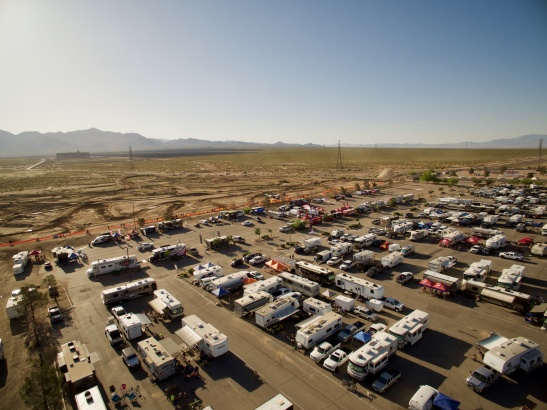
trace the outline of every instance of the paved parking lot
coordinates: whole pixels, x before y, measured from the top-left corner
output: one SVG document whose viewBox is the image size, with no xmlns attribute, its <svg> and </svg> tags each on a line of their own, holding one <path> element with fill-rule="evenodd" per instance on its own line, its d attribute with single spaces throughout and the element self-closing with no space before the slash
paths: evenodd
<svg viewBox="0 0 547 410">
<path fill-rule="evenodd" d="M 356 408 L 366 406 L 387 409 L 407 407 L 409 399 L 421 384 L 428 384 L 461 402 L 461 409 L 480 409 L 517 408 L 523 405 L 533 408 L 544 408 L 547 398 L 544 382 L 547 378 L 546 366 L 527 375 L 519 371 L 510 378 L 504 378 L 482 397 L 474 393 L 464 384 L 466 376 L 479 365 L 472 360 L 476 342 L 494 331 L 508 337 L 522 336 L 541 344 L 542 352 L 547 352 L 546 333 L 535 326 L 527 324 L 519 314 L 495 305 L 478 303 L 474 299 L 458 294 L 445 300 L 422 293 L 416 281 L 402 286 L 394 282 L 398 272 L 409 271 L 420 274 L 432 258 L 443 255 L 457 256 L 458 264 L 446 273 L 459 278 L 471 262 L 484 258 L 493 260 L 493 270 L 489 282 L 494 283 L 501 270 L 512 265 L 513 261 L 503 260 L 496 256 L 483 256 L 439 247 L 437 243 L 423 240 L 415 243 L 417 253 L 406 258 L 404 263 L 381 273 L 370 280 L 384 286 L 386 296 L 396 297 L 408 306 L 402 314 L 387 310 L 380 312 L 379 322 L 391 325 L 416 308 L 430 313 L 430 328 L 416 345 L 398 352 L 389 364 L 403 372 L 402 380 L 384 394 L 370 398 L 366 395 L 374 379 L 368 379 L 359 386 L 356 394 L 348 392 L 341 384 L 346 369 L 334 375 L 314 363 L 305 352 L 295 350 L 285 336 L 294 332 L 294 323 L 288 322 L 281 333 L 271 335 L 254 325 L 252 321 L 240 318 L 223 305 L 218 306 L 216 297 L 193 285 L 186 279 L 178 279 L 176 269 L 183 270 L 205 260 L 220 265 L 226 274 L 253 267 L 230 268 L 230 260 L 246 251 L 261 252 L 271 257 L 278 255 L 292 256 L 292 250 L 280 247 L 286 242 L 306 239 L 307 233 L 281 233 L 277 230 L 284 222 L 262 217 L 264 223 L 246 227 L 238 223 L 223 223 L 216 226 L 184 229 L 145 239 L 159 246 L 180 242 L 199 248 L 200 258 L 188 257 L 176 262 L 166 262 L 155 265 L 143 263 L 141 271 L 107 275 L 90 282 L 85 273 L 87 265 L 68 266 L 62 269 L 55 267 L 54 272 L 59 281 L 66 283 L 64 304 L 73 304 L 68 321 L 59 328 L 61 344 L 76 339 L 83 341 L 93 354 L 98 377 L 107 398 L 109 385 L 140 387 L 143 397 L 138 403 L 141 408 L 173 408 L 161 390 L 151 383 L 143 370 L 131 374 L 121 360 L 120 352 L 109 345 L 104 335 L 104 328 L 109 312 L 101 302 L 100 293 L 104 289 L 146 277 L 152 277 L 158 281 L 159 288 L 165 288 L 182 302 L 186 314 L 196 314 L 228 336 L 231 353 L 210 362 L 201 369 L 203 381 L 191 380 L 175 377 L 159 384 L 161 388 L 175 383 L 184 391 L 195 390 L 197 396 L 216 409 L 253 409 L 281 391 L 300 409 Z M 527 257 L 523 263 L 526 267 L 526 276 L 520 291 L 547 298 L 544 261 Z M 136 241 L 129 241 L 130 246 L 110 244 L 86 249 L 90 261 L 129 254 L 136 254 L 145 261 L 150 253 L 136 251 Z M 248 241 L 217 252 L 206 253 L 199 241 L 218 235 L 241 235 Z M 179 320 L 172 323 L 151 323 L 152 331 L 182 343 L 174 333 L 181 325 Z M 322 232 L 347 227 L 354 218 L 315 226 L 313 235 L 322 237 Z M 148 297 L 123 303 L 126 312 L 148 312 Z M 363 227 L 349 232 L 357 234 L 367 233 L 375 214 L 359 217 Z M 396 193 L 413 193 L 424 185 L 389 189 L 390 196 Z M 524 234 L 507 230 L 508 239 L 514 241 L 524 236 L 541 237 L 533 232 Z M 257 241 L 255 230 L 258 226 L 265 235 L 271 228 L 274 238 Z M 348 202 L 354 206 L 362 202 L 362 198 L 353 198 Z M 313 261 L 313 256 L 294 255 L 298 259 Z M 386 251 L 371 247 L 380 259 Z M 355 317 L 349 314 L 344 317 L 345 322 L 356 321 Z M 258 269 L 267 277 L 271 274 L 262 265 Z M 408 244 L 407 240 L 395 239 L 395 243 Z M 350 273 L 363 277 L 353 268 Z M 339 206 L 333 203 L 326 208 Z"/>
</svg>

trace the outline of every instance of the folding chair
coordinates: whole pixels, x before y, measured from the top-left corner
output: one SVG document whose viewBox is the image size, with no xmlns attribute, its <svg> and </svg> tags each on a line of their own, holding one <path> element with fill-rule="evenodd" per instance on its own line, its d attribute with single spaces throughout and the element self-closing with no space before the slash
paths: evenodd
<svg viewBox="0 0 547 410">
<path fill-rule="evenodd" d="M 129 402 L 133 402 L 137 400 L 137 397 L 134 391 L 132 389 L 127 396 L 127 398 L 131 401 Z"/>
</svg>

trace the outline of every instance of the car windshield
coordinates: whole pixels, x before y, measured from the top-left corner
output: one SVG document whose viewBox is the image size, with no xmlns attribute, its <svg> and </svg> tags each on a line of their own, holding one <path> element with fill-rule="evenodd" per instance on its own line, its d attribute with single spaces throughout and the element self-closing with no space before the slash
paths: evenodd
<svg viewBox="0 0 547 410">
<path fill-rule="evenodd" d="M 472 376 L 481 382 L 484 383 L 486 383 L 486 377 L 478 372 L 474 372 Z"/>
</svg>

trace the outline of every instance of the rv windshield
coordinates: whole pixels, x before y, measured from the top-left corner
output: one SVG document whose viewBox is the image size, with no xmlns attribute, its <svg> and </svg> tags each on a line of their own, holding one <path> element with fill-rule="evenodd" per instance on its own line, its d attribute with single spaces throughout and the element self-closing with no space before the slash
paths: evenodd
<svg viewBox="0 0 547 410">
<path fill-rule="evenodd" d="M 349 365 L 347 366 L 351 369 L 356 373 L 364 374 L 367 371 L 367 367 L 369 366 L 359 366 L 350 361 Z"/>
<path fill-rule="evenodd" d="M 180 307 L 174 308 L 170 310 L 169 314 L 172 316 L 174 316 L 182 314 L 183 309 L 181 305 Z"/>
</svg>

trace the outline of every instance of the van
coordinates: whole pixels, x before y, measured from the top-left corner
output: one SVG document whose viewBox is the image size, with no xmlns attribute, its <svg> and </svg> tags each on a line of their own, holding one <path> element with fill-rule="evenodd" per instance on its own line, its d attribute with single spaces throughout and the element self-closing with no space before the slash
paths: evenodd
<svg viewBox="0 0 547 410">
<path fill-rule="evenodd" d="M 418 390 L 412 397 L 409 402 L 408 408 L 411 410 L 433 410 L 433 402 L 439 391 L 428 385 L 422 385 Z"/>
</svg>

